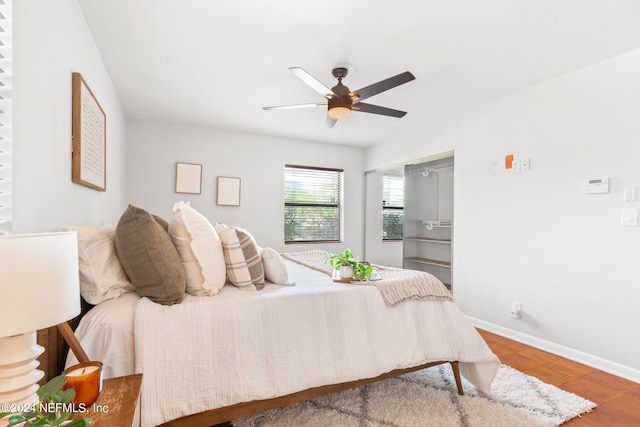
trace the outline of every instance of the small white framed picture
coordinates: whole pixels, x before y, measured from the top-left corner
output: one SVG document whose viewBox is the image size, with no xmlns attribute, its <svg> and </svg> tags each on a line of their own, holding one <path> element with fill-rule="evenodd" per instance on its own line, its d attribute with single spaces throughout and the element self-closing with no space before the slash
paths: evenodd
<svg viewBox="0 0 640 427">
<path fill-rule="evenodd" d="M 218 176 L 217 179 L 217 205 L 230 206 L 240 206 L 240 198 L 241 178 Z"/>
<path fill-rule="evenodd" d="M 176 184 L 175 193 L 201 194 L 202 172 L 202 165 L 199 164 L 176 162 Z"/>
</svg>

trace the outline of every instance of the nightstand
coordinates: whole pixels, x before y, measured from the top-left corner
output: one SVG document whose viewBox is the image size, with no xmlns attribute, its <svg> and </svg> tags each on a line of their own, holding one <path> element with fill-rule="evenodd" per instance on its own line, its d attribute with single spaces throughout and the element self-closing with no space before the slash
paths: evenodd
<svg viewBox="0 0 640 427">
<path fill-rule="evenodd" d="M 137 404 L 141 388 L 142 374 L 137 374 L 109 379 L 103 381 L 102 390 L 95 403 L 89 407 L 87 412 L 78 413 L 74 413 L 71 418 L 92 418 L 91 427 L 118 427 L 131 426 L 135 419 Z"/>
</svg>

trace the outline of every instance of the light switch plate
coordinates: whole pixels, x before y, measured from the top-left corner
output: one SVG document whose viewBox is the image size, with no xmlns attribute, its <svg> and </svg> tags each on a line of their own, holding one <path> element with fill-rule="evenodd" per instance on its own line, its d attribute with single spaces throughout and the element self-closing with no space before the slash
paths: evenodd
<svg viewBox="0 0 640 427">
<path fill-rule="evenodd" d="M 631 202 L 636 200 L 636 191 L 635 186 L 625 186 L 624 189 L 624 195 L 623 200 L 626 202 Z"/>
<path fill-rule="evenodd" d="M 623 208 L 621 212 L 621 226 L 638 226 L 638 208 Z"/>
</svg>

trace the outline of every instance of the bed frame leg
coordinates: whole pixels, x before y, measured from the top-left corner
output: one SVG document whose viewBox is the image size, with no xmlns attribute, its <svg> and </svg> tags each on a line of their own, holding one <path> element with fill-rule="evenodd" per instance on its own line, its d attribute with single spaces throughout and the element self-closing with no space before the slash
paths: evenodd
<svg viewBox="0 0 640 427">
<path fill-rule="evenodd" d="M 456 361 L 454 362 L 450 362 L 451 367 L 452 369 L 456 384 L 458 393 L 460 395 L 464 395 L 464 392 L 462 386 L 461 378 L 459 370 L 458 362 Z"/>
</svg>

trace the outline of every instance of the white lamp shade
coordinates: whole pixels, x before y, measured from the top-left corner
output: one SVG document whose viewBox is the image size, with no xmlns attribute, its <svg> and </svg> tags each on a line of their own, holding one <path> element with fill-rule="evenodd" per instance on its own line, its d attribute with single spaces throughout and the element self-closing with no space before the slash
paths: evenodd
<svg viewBox="0 0 640 427">
<path fill-rule="evenodd" d="M 338 106 L 332 108 L 328 110 L 328 114 L 330 118 L 337 119 L 344 119 L 350 116 L 351 112 L 351 109 L 347 107 L 343 106 Z"/>
<path fill-rule="evenodd" d="M 0 337 L 6 337 L 47 328 L 72 319 L 80 313 L 80 305 L 77 232 L 64 232 L 62 233 L 50 233 L 0 236 Z"/>
</svg>

